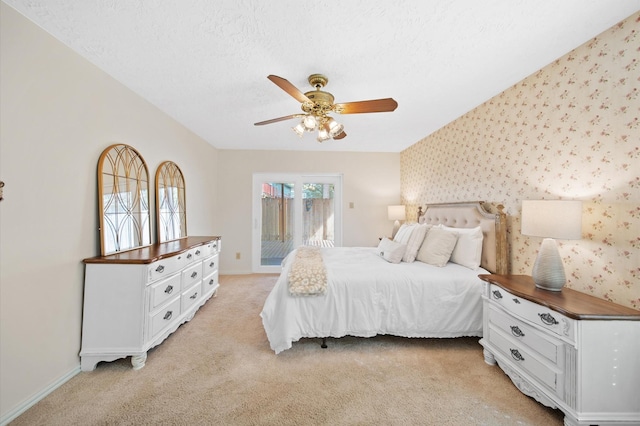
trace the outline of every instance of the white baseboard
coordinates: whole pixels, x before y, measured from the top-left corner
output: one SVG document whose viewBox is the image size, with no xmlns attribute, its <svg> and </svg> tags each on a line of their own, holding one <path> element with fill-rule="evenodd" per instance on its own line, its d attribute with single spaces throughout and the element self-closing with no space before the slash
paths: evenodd
<svg viewBox="0 0 640 426">
<path fill-rule="evenodd" d="M 73 369 L 27 400 L 0 418 L 0 426 L 5 426 L 10 422 L 14 420 L 30 408 L 76 375 L 81 371 L 79 364 Z"/>
</svg>

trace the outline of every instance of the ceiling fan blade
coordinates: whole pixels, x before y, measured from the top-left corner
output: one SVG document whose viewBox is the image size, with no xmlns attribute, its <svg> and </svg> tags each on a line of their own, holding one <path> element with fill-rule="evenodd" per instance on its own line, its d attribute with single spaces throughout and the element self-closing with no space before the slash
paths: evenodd
<svg viewBox="0 0 640 426">
<path fill-rule="evenodd" d="M 311 102 L 309 98 L 292 84 L 287 80 L 278 76 L 273 75 L 269 75 L 267 78 L 270 80 L 290 95 L 297 100 L 302 103 Z"/>
<path fill-rule="evenodd" d="M 338 140 L 342 139 L 347 136 L 346 132 L 342 131 L 344 132 L 342 132 L 334 137 L 333 138 L 334 140 Z"/>
<path fill-rule="evenodd" d="M 269 124 L 273 123 L 287 120 L 295 118 L 303 117 L 305 115 L 303 114 L 293 114 L 291 115 L 285 116 L 268 120 L 260 122 L 254 123 L 256 126 Z"/>
<path fill-rule="evenodd" d="M 390 112 L 395 110 L 399 104 L 392 98 L 385 98 L 383 99 L 371 100 L 355 102 L 341 103 L 334 104 L 333 110 L 337 113 L 344 114 L 366 113 L 381 112 Z"/>
</svg>

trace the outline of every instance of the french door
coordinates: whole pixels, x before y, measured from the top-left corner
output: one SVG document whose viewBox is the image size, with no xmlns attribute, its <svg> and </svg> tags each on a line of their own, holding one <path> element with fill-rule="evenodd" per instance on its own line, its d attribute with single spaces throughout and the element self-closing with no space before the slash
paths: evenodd
<svg viewBox="0 0 640 426">
<path fill-rule="evenodd" d="M 280 272 L 282 260 L 295 248 L 302 245 L 310 245 L 323 247 L 340 246 L 342 235 L 341 217 L 342 181 L 341 175 L 255 173 L 253 177 L 253 219 L 252 242 L 252 268 L 254 272 Z"/>
</svg>

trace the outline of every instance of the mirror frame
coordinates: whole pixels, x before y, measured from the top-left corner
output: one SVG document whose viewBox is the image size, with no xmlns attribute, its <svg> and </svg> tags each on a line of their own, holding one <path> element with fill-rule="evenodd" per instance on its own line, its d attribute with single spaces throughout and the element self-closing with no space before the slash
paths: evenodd
<svg viewBox="0 0 640 426">
<path fill-rule="evenodd" d="M 126 144 L 112 144 L 101 153 L 98 164 L 98 201 L 100 220 L 100 230 L 101 252 L 102 256 L 151 245 L 151 226 L 149 192 L 149 175 L 147 166 L 144 160 L 137 150 Z M 118 209 L 115 214 L 108 211 L 114 208 Z M 119 191 L 123 187 L 131 190 L 125 191 Z M 123 197 L 124 193 L 130 196 Z"/>
<path fill-rule="evenodd" d="M 169 161 L 165 161 L 158 166 L 155 178 L 156 220 L 157 239 L 159 243 L 175 240 L 187 237 L 186 187 L 183 173 L 176 163 Z M 169 188 L 176 188 L 173 198 L 166 197 L 166 190 Z"/>
</svg>

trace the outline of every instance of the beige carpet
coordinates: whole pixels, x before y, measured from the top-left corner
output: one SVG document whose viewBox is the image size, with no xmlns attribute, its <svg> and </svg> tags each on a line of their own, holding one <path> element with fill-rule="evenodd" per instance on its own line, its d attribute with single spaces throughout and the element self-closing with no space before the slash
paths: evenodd
<svg viewBox="0 0 640 426">
<path fill-rule="evenodd" d="M 218 295 L 202 307 L 191 322 L 182 326 L 162 344 L 149 352 L 147 365 L 139 371 L 131 371 L 129 359 L 99 364 L 95 372 L 82 372 L 15 420 L 11 425 L 207 425 L 212 424 L 271 425 L 561 425 L 563 416 L 560 411 L 548 409 L 519 392 L 500 368 L 485 365 L 478 338 L 439 339 L 412 339 L 381 336 L 369 339 L 355 338 L 329 339 L 329 349 L 321 349 L 317 339 L 304 339 L 277 356 L 270 349 L 259 316 L 264 300 L 277 279 L 274 275 L 222 276 Z"/>
</svg>

